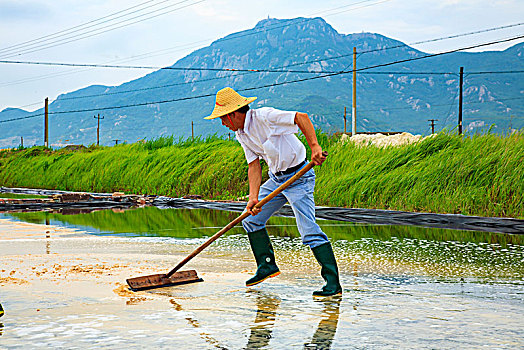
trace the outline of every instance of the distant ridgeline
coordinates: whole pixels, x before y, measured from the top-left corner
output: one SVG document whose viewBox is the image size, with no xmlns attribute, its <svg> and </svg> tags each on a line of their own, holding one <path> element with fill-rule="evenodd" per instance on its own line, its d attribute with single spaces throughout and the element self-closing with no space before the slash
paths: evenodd
<svg viewBox="0 0 524 350">
<path fill-rule="evenodd" d="M 271 106 L 283 109 L 304 111 L 310 114 L 315 124 L 328 132 L 343 131 L 344 106 L 350 121 L 352 78 L 351 73 L 287 84 L 282 83 L 311 78 L 322 74 L 351 70 L 353 46 L 360 53 L 357 60 L 358 69 L 419 57 L 427 54 L 390 38 L 374 33 L 340 34 L 321 18 L 296 18 L 287 20 L 269 19 L 259 22 L 254 28 L 229 35 L 180 59 L 170 68 L 193 68 L 197 70 L 162 69 L 119 86 L 92 86 L 62 95 L 50 103 L 50 145 L 96 144 L 96 121 L 92 116 L 99 113 L 105 117 L 101 122 L 101 144 L 109 145 L 125 141 L 130 143 L 165 135 L 184 136 L 224 133 L 217 121 L 203 121 L 213 108 L 215 92 L 226 85 L 238 89 L 245 95 L 258 97 L 252 107 Z M 406 131 L 416 134 L 428 134 L 430 130 L 428 119 L 436 119 L 437 131 L 446 126 L 451 129 L 457 125 L 459 68 L 463 65 L 465 73 L 463 126 L 466 132 L 491 128 L 492 132 L 501 133 L 524 127 L 524 80 L 522 74 L 508 73 L 489 74 L 485 72 L 524 70 L 524 42 L 503 51 L 491 51 L 472 53 L 461 52 L 359 71 L 357 75 L 357 130 L 362 131 Z M 25 145 L 43 144 L 42 116 L 0 124 L 0 148 L 18 146 L 23 136 Z M 0 113 L 0 120 L 27 117 L 43 111 L 28 112 L 18 109 L 6 109 Z M 259 69 L 263 72 L 203 70 L 197 68 Z M 130 106 L 114 110 L 106 107 Z M 80 113 L 69 111 L 88 110 Z"/>
</svg>

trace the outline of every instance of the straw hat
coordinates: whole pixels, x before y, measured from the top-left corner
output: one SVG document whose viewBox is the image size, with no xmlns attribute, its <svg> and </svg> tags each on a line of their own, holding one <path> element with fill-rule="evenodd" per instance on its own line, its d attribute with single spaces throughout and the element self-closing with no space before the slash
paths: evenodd
<svg viewBox="0 0 524 350">
<path fill-rule="evenodd" d="M 204 118 L 205 119 L 213 119 L 218 118 L 233 112 L 244 106 L 245 106 L 254 101 L 257 97 L 244 97 L 239 94 L 230 87 L 226 87 L 226 88 L 219 90 L 216 95 L 216 100 L 214 109 L 211 115 Z"/>
</svg>

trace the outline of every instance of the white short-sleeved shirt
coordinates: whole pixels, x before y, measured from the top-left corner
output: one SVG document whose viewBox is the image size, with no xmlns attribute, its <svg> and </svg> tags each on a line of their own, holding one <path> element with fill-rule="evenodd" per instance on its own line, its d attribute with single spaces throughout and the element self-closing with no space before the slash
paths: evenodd
<svg viewBox="0 0 524 350">
<path fill-rule="evenodd" d="M 248 164 L 259 158 L 264 159 L 272 173 L 285 170 L 301 163 L 306 157 L 306 149 L 302 143 L 295 134 L 299 131 L 298 126 L 294 123 L 296 112 L 279 110 L 269 107 L 265 107 L 258 109 L 250 109 L 246 114 L 243 130 L 236 131 L 236 137 L 244 149 L 246 159 Z"/>
</svg>

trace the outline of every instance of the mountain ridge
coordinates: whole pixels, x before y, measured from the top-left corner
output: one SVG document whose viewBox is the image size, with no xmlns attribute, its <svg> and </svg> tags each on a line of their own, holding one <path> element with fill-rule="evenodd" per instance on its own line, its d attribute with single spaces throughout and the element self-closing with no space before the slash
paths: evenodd
<svg viewBox="0 0 524 350">
<path fill-rule="evenodd" d="M 326 131 L 342 131 L 344 106 L 351 110 L 351 74 L 341 74 L 300 82 L 278 85 L 284 82 L 311 78 L 315 74 L 284 72 L 249 72 L 161 69 L 117 86 L 94 85 L 59 95 L 50 105 L 51 120 L 50 133 L 51 143 L 59 145 L 68 142 L 88 144 L 96 142 L 96 134 L 79 130 L 91 130 L 95 123 L 92 116 L 98 107 L 106 119 L 101 125 L 101 144 L 110 144 L 114 138 L 134 142 L 145 137 L 152 138 L 163 135 L 190 136 L 193 122 L 197 135 L 226 132 L 216 123 L 201 120 L 212 110 L 215 92 L 225 86 L 231 86 L 246 95 L 255 95 L 259 97 L 253 107 L 268 105 L 283 109 L 300 110 L 309 113 L 314 123 Z M 291 70 L 336 71 L 351 70 L 353 46 L 358 52 L 373 51 L 358 56 L 357 69 L 427 55 L 399 41 L 376 33 L 340 34 L 322 18 L 318 18 L 266 19 L 258 22 L 255 27 L 220 38 L 173 63 L 170 67 L 177 68 L 261 69 L 287 67 Z M 360 131 L 407 131 L 415 133 L 427 132 L 429 119 L 440 119 L 440 125 L 454 125 L 450 121 L 456 118 L 458 68 L 465 65 L 467 71 L 501 68 L 524 69 L 523 42 L 503 51 L 461 52 L 370 70 L 359 71 L 357 83 L 357 126 Z M 508 126 L 510 113 L 524 113 L 521 101 L 506 98 L 524 96 L 524 85 L 516 75 L 505 74 L 498 77 L 475 75 L 466 76 L 465 92 L 465 126 L 498 123 L 495 131 L 500 132 Z M 13 140 L 13 131 L 34 143 L 42 143 L 41 120 L 34 119 L 3 124 L 12 130 L 0 127 L 0 146 L 15 146 L 6 144 L 6 139 Z M 135 104 L 143 104 L 139 106 L 111 110 L 101 109 L 110 106 L 125 106 Z M 419 71 L 449 72 L 449 75 L 415 74 Z M 8 114 L 1 111 L 0 121 L 18 113 L 11 110 Z M 486 104 L 480 108 L 467 108 L 480 101 Z M 63 113 L 69 111 L 94 109 L 84 113 Z M 192 98 L 185 101 L 163 102 L 185 98 Z M 394 70 L 403 74 L 383 74 Z M 514 120 L 515 126 L 524 125 Z"/>
</svg>

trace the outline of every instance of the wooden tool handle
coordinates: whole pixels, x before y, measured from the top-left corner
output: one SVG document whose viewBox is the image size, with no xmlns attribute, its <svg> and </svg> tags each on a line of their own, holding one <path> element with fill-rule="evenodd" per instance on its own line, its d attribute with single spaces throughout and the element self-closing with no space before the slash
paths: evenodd
<svg viewBox="0 0 524 350">
<path fill-rule="evenodd" d="M 196 249 L 170 271 L 166 275 L 167 279 L 193 258 L 217 239 L 250 215 L 247 211 L 239 216 L 211 237 L 199 247 Z M 276 196 L 302 176 L 311 169 L 315 165 L 311 162 L 310 162 L 284 183 L 263 199 L 257 203 L 254 207 L 256 208 L 260 208 Z"/>
</svg>

